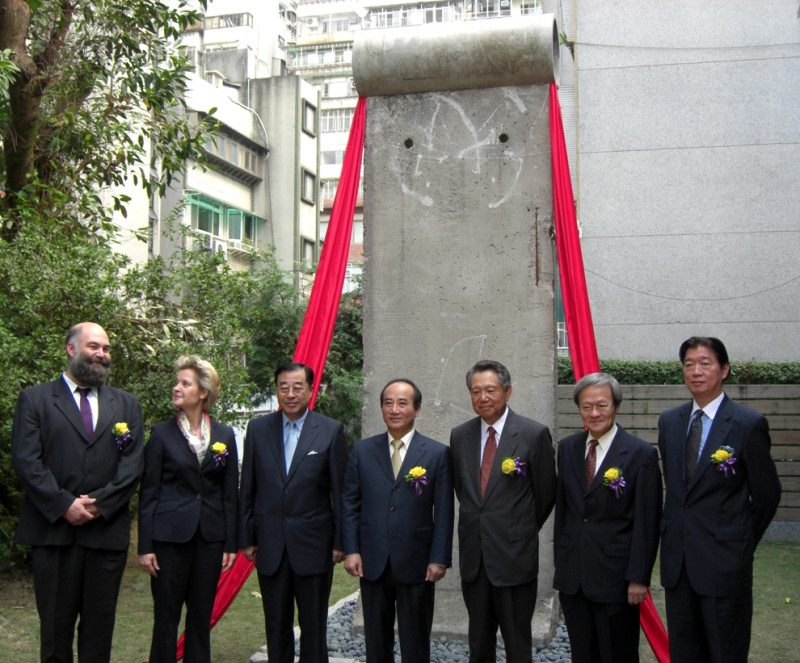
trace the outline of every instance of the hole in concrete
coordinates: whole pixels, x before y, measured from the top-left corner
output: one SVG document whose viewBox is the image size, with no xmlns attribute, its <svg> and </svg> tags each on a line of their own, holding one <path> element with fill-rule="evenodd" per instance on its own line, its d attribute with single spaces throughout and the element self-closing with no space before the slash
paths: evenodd
<svg viewBox="0 0 800 663">
<path fill-rule="evenodd" d="M 413 147 L 414 143 L 412 139 L 408 138 L 404 141 L 404 145 L 406 149 L 410 149 Z"/>
<path fill-rule="evenodd" d="M 509 138 L 509 137 L 506 133 L 502 133 L 499 135 L 499 139 L 500 143 L 504 143 L 508 142 Z"/>
</svg>

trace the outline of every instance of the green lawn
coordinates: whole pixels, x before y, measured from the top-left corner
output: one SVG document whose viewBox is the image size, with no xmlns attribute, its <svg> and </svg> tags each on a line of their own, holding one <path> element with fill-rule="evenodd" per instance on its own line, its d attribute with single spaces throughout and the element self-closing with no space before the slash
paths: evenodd
<svg viewBox="0 0 800 663">
<path fill-rule="evenodd" d="M 796 637 L 800 616 L 800 543 L 777 543 L 763 542 L 757 550 L 754 577 L 754 617 L 750 663 L 795 663 L 798 659 Z M 0 660 L 4 663 L 30 663 L 38 658 L 38 620 L 29 576 L 0 576 Z M 141 663 L 147 659 L 152 625 L 152 604 L 148 576 L 139 570 L 135 557 L 132 553 L 124 579 L 118 608 L 112 661 L 122 663 Z M 212 633 L 212 655 L 215 663 L 246 663 L 254 652 L 265 643 L 264 627 L 257 580 L 254 573 Z M 339 564 L 335 570 L 331 604 L 356 591 L 359 583 L 344 572 L 343 565 Z M 657 564 L 653 582 L 653 596 L 660 613 L 664 618 L 663 591 L 658 586 Z M 655 659 L 649 649 L 646 640 L 642 638 L 642 663 L 654 663 Z"/>
<path fill-rule="evenodd" d="M 152 599 L 149 586 L 149 576 L 139 569 L 135 555 L 131 552 L 120 594 L 112 655 L 112 661 L 122 663 L 141 663 L 148 659 L 152 622 Z M 246 663 L 257 650 L 266 643 L 262 609 L 257 577 L 254 571 L 228 610 L 212 632 L 212 659 L 218 663 Z M 28 663 L 38 659 L 38 618 L 30 578 L 13 578 L 0 576 L 0 662 L 5 663 Z M 339 564 L 335 568 L 330 604 L 358 590 L 358 581 L 345 573 L 343 565 Z"/>
<path fill-rule="evenodd" d="M 749 656 L 749 663 L 797 663 L 799 659 L 795 637 L 800 621 L 800 543 L 779 543 L 762 541 L 756 551 L 754 570 L 754 609 L 751 646 Z M 655 604 L 665 624 L 664 592 L 659 583 L 658 560 L 654 570 L 652 593 Z M 656 663 L 655 659 L 643 634 L 640 649 L 641 663 Z"/>
</svg>

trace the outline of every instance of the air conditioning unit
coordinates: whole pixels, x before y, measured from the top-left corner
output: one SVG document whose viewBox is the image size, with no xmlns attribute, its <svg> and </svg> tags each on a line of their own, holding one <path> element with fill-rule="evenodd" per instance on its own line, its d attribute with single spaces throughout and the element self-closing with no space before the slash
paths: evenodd
<svg viewBox="0 0 800 663">
<path fill-rule="evenodd" d="M 214 239 L 212 245 L 212 249 L 214 253 L 221 251 L 223 255 L 227 257 L 227 245 L 225 241 Z"/>
<path fill-rule="evenodd" d="M 319 26 L 319 18 L 317 17 L 311 17 L 307 19 L 306 23 L 309 27 L 314 28 L 320 27 Z"/>
<path fill-rule="evenodd" d="M 196 243 L 195 250 L 211 250 L 213 243 L 213 236 L 209 233 L 201 230 L 197 230 L 195 240 Z"/>
</svg>

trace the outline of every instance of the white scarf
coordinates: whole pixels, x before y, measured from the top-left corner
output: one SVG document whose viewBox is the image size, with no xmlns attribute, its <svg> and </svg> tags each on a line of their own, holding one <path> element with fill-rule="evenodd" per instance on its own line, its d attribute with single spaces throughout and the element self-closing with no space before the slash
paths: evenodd
<svg viewBox="0 0 800 663">
<path fill-rule="evenodd" d="M 198 463 L 202 464 L 208 449 L 210 438 L 210 418 L 207 413 L 204 413 L 201 423 L 200 437 L 193 434 L 191 430 L 191 426 L 185 413 L 180 411 L 177 418 L 179 428 L 197 457 Z"/>
</svg>

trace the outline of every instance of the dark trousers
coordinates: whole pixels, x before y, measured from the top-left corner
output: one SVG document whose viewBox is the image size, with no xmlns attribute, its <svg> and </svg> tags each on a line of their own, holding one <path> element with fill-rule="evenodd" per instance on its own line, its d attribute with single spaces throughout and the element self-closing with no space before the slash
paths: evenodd
<svg viewBox="0 0 800 663">
<path fill-rule="evenodd" d="M 692 589 L 684 567 L 674 588 L 665 590 L 670 656 L 672 661 L 690 661 L 694 663 L 747 663 L 750 643 L 752 615 L 752 591 L 734 597 L 719 597 L 701 596 Z"/>
<path fill-rule="evenodd" d="M 299 627 L 301 631 L 299 663 L 328 663 L 327 638 L 327 611 L 332 579 L 333 564 L 327 573 L 303 576 L 294 573 L 285 551 L 278 568 L 274 575 L 258 574 L 265 619 L 268 658 L 270 663 L 294 663 L 295 645 L 293 629 L 295 600 L 297 605 Z"/>
<path fill-rule="evenodd" d="M 580 589 L 576 595 L 568 595 L 561 592 L 559 596 L 570 641 L 572 663 L 639 663 L 639 605 L 632 606 L 627 603 L 602 603 L 589 600 Z"/>
<path fill-rule="evenodd" d="M 189 542 L 181 544 L 153 541 L 153 549 L 160 569 L 156 578 L 151 578 L 151 590 L 154 601 L 154 620 L 149 663 L 175 663 L 179 624 L 183 605 L 186 604 L 184 659 L 187 663 L 210 663 L 210 623 L 223 556 L 223 542 L 207 542 L 197 533 Z"/>
<path fill-rule="evenodd" d="M 396 580 L 388 562 L 386 568 L 376 581 L 361 579 L 360 584 L 364 624 L 367 663 L 394 663 L 393 651 L 395 614 L 397 614 L 398 632 L 402 663 L 430 663 L 430 637 L 433 620 L 435 584 L 431 582 L 403 583 Z"/>
<path fill-rule="evenodd" d="M 462 590 L 469 618 L 468 635 L 470 653 L 469 658 L 470 663 L 494 663 L 496 659 L 497 631 L 498 625 L 504 641 L 508 663 L 530 663 L 532 659 L 532 642 L 531 623 L 536 602 L 537 588 L 537 581 L 506 587 L 498 587 L 491 585 L 482 561 L 476 580 L 468 583 L 462 581 Z"/>
<path fill-rule="evenodd" d="M 75 627 L 78 620 L 78 656 L 80 663 L 106 663 L 110 661 L 116 606 L 121 582 L 127 558 L 127 551 L 99 550 L 74 544 L 69 546 L 33 546 L 32 552 L 34 587 L 40 621 L 41 663 L 72 663 Z"/>
</svg>

